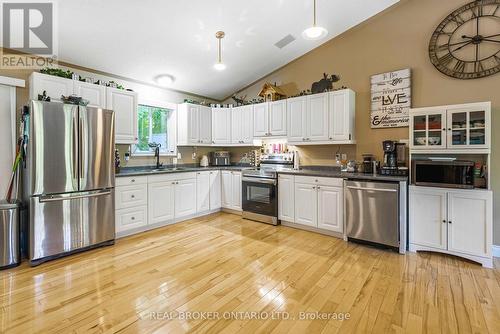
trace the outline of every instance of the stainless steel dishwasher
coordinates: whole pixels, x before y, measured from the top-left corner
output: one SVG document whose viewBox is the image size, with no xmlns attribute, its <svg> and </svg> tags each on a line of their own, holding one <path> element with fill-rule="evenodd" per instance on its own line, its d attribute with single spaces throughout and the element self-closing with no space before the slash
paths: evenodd
<svg viewBox="0 0 500 334">
<path fill-rule="evenodd" d="M 399 183 L 388 183 L 365 181 L 345 181 L 345 207 L 346 233 L 348 239 L 362 241 L 384 245 L 396 249 L 400 249 L 400 210 Z"/>
</svg>

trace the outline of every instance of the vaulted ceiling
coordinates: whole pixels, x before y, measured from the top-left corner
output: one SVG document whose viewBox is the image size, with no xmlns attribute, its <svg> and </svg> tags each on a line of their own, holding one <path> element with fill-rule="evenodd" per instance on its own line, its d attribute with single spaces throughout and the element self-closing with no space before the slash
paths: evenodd
<svg viewBox="0 0 500 334">
<path fill-rule="evenodd" d="M 328 29 L 329 33 L 324 39 L 317 41 L 304 40 L 300 33 L 312 24 L 313 0 L 135 0 L 58 0 L 59 59 L 66 62 L 153 84 L 155 75 L 172 74 L 176 79 L 171 88 L 217 99 L 221 99 L 313 49 L 328 40 L 389 7 L 400 0 L 317 0 L 317 24 Z M 223 60 L 228 68 L 220 73 L 213 68 L 217 55 L 217 45 L 215 34 L 219 29 L 227 32 L 223 42 Z M 273 45 L 289 34 L 296 39 L 281 49 Z"/>
</svg>

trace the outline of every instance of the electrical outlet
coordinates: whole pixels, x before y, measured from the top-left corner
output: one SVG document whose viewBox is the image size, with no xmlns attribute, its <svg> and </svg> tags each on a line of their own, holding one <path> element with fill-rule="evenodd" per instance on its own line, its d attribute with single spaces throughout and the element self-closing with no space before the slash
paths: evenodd
<svg viewBox="0 0 500 334">
<path fill-rule="evenodd" d="M 196 160 L 197 156 L 196 152 L 193 152 L 192 155 L 192 160 Z"/>
<path fill-rule="evenodd" d="M 342 160 L 347 160 L 347 154 L 343 153 L 342 156 Z"/>
<path fill-rule="evenodd" d="M 177 155 L 177 159 L 182 159 L 182 156 L 180 152 L 178 152 Z"/>
</svg>

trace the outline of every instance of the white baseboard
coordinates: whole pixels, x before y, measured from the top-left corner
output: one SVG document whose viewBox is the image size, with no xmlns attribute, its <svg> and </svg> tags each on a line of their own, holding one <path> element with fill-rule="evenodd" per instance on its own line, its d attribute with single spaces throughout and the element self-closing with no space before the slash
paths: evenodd
<svg viewBox="0 0 500 334">
<path fill-rule="evenodd" d="M 492 253 L 493 257 L 500 257 L 500 245 L 493 245 L 492 248 Z"/>
</svg>

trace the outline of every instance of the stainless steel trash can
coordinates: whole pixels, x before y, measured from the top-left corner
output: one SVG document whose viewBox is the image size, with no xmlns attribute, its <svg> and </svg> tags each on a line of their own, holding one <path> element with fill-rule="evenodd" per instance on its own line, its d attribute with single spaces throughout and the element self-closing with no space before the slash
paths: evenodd
<svg viewBox="0 0 500 334">
<path fill-rule="evenodd" d="M 5 269 L 19 265 L 21 261 L 20 250 L 20 234 L 19 213 L 20 203 L 16 202 L 8 202 L 4 200 L 0 200 L 0 269 Z"/>
</svg>

